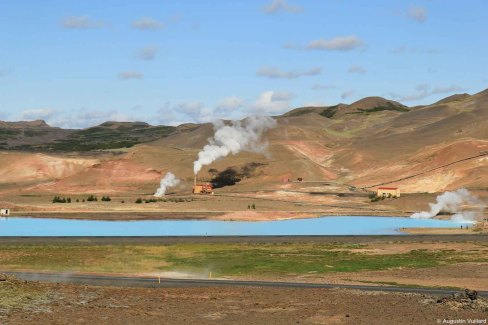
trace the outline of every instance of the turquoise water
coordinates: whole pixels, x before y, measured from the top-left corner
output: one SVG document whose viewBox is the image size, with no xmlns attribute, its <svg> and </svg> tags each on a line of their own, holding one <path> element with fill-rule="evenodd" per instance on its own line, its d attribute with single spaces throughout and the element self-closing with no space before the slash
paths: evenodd
<svg viewBox="0 0 488 325">
<path fill-rule="evenodd" d="M 55 219 L 27 218 L 0 218 L 0 236 L 249 236 L 272 235 L 382 235 L 401 234 L 400 228 L 432 227 L 437 228 L 455 228 L 460 227 L 461 223 L 450 221 L 393 217 L 323 217 L 319 218 L 253 222 L 221 221 L 193 220 L 108 221 Z"/>
</svg>

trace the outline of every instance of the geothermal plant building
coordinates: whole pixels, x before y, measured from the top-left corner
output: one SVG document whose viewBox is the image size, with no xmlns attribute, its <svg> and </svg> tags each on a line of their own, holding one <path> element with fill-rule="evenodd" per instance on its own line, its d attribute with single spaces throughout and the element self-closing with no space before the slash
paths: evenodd
<svg viewBox="0 0 488 325">
<path fill-rule="evenodd" d="M 211 183 L 207 183 L 197 184 L 197 179 L 195 175 L 194 182 L 192 193 L 195 194 L 213 194 L 213 186 Z"/>
</svg>

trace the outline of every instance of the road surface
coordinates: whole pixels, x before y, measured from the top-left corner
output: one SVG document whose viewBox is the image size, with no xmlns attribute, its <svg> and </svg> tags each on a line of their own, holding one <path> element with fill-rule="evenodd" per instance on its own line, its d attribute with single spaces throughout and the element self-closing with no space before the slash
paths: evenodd
<svg viewBox="0 0 488 325">
<path fill-rule="evenodd" d="M 416 293 L 421 294 L 443 296 L 461 292 L 457 290 L 420 287 L 373 286 L 359 285 L 348 285 L 290 282 L 252 281 L 208 279 L 175 279 L 151 277 L 145 277 L 110 275 L 77 274 L 63 273 L 10 272 L 2 272 L 16 277 L 23 280 L 56 283 L 69 283 L 98 286 L 133 287 L 156 288 L 181 287 L 200 287 L 233 286 L 270 287 L 287 288 L 316 288 L 335 289 L 333 288 L 389 292 Z M 477 293 L 481 296 L 488 297 L 488 291 L 481 291 Z"/>
</svg>

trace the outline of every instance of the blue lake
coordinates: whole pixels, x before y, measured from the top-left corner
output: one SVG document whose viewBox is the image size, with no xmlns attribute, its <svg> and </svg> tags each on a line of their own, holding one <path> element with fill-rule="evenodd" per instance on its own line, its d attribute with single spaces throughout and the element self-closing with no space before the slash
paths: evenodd
<svg viewBox="0 0 488 325">
<path fill-rule="evenodd" d="M 259 222 L 216 221 L 196 220 L 164 220 L 132 221 L 106 221 L 55 219 L 27 218 L 0 218 L 0 236 L 249 236 L 272 235 L 384 235 L 401 234 L 399 228 L 418 228 L 422 227 L 443 228 L 459 228 L 461 223 L 450 221 L 393 217 L 367 217 L 349 216 L 347 217 L 329 217 Z"/>
</svg>

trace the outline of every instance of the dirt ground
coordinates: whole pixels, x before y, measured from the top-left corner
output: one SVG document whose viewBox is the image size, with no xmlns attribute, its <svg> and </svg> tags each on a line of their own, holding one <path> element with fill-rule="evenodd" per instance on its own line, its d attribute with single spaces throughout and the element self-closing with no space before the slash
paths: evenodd
<svg viewBox="0 0 488 325">
<path fill-rule="evenodd" d="M 10 208 L 12 216 L 21 216 L 109 220 L 163 219 L 170 218 L 176 219 L 199 218 L 226 220 L 241 220 L 250 221 L 313 217 L 324 215 L 341 215 L 408 216 L 422 208 L 420 202 L 426 205 L 431 200 L 431 196 L 385 200 L 386 201 L 371 203 L 365 194 L 349 197 L 339 197 L 335 194 L 313 194 L 277 191 L 269 193 L 249 193 L 219 194 L 204 196 L 166 196 L 164 201 L 136 204 L 135 200 L 139 197 L 144 200 L 155 199 L 151 196 L 111 196 L 112 202 L 81 202 L 87 196 L 70 196 L 73 203 L 57 204 L 52 203 L 52 197 L 45 194 L 33 195 L 0 195 L 0 206 Z"/>
<path fill-rule="evenodd" d="M 149 202 L 155 199 L 149 191 L 110 193 L 111 202 L 104 202 L 100 200 L 103 195 L 98 193 L 98 202 L 87 202 L 88 194 L 60 193 L 56 195 L 72 199 L 70 203 L 52 203 L 54 193 L 22 190 L 16 191 L 0 191 L 0 206 L 10 208 L 12 216 L 23 216 L 47 218 L 87 219 L 108 220 L 148 220 L 171 219 L 205 219 L 239 221 L 255 221 L 278 220 L 298 218 L 311 218 L 325 215 L 368 216 L 409 216 L 415 212 L 428 209 L 428 203 L 435 201 L 435 193 L 407 193 L 398 198 L 387 199 L 372 203 L 367 191 L 318 182 L 297 182 L 283 184 L 279 189 L 264 188 L 252 191 L 244 187 L 216 189 L 214 195 L 191 195 L 180 193 L 170 193 L 156 202 Z M 138 198 L 142 199 L 144 203 L 136 204 Z M 418 233 L 428 233 L 428 229 Z"/>
<path fill-rule="evenodd" d="M 330 192 L 329 186 L 307 188 L 304 183 L 303 187 L 287 190 L 231 193 L 216 191 L 215 195 L 168 195 L 160 201 L 140 204 L 134 203 L 138 197 L 144 200 L 155 199 L 150 193 L 112 194 L 110 202 L 100 202 L 101 194 L 98 202 L 82 202 L 88 195 L 59 194 L 59 196 L 71 198 L 71 203 L 51 203 L 55 194 L 17 192 L 0 194 L 0 206 L 10 208 L 12 215 L 19 216 L 89 219 L 162 219 L 171 217 L 176 218 L 202 218 L 232 220 L 244 220 L 249 221 L 312 217 L 323 215 L 365 215 L 388 216 L 407 216 L 420 209 L 419 202 L 425 205 L 432 200 L 432 195 L 427 194 L 420 197 L 415 196 L 411 197 L 406 196 L 399 199 L 392 199 L 372 203 L 365 192 L 350 193 L 345 196 L 339 192 Z"/>
<path fill-rule="evenodd" d="M 474 303 L 437 302 L 438 298 L 419 294 L 368 292 L 342 289 L 307 289 L 285 288 L 234 287 L 164 288 L 159 289 L 96 287 L 75 285 L 45 284 L 12 280 L 0 282 L 0 324 L 179 324 L 434 324 L 438 323 L 438 319 L 486 319 L 488 315 L 488 304 L 481 297 Z"/>
<path fill-rule="evenodd" d="M 437 287 L 468 288 L 473 288 L 484 291 L 488 291 L 488 263 L 465 263 L 461 264 L 426 268 L 406 269 L 399 268 L 381 271 L 367 271 L 351 273 L 347 273 L 341 272 L 318 276 L 312 274 L 300 276 L 293 279 L 288 278 L 288 281 L 312 282 L 338 284 L 371 285 L 393 285 L 414 286 Z"/>
</svg>

